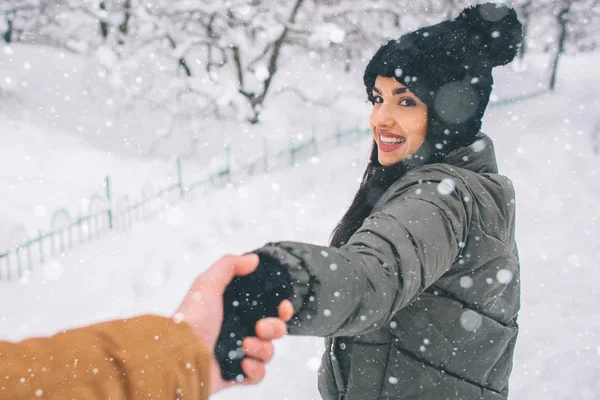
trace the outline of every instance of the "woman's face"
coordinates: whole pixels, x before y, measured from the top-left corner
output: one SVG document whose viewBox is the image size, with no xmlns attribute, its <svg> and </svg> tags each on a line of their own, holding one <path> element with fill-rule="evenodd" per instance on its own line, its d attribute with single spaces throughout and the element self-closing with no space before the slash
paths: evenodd
<svg viewBox="0 0 600 400">
<path fill-rule="evenodd" d="M 386 166 L 393 165 L 405 159 L 416 152 L 421 146 L 426 137 L 427 129 L 427 106 L 405 86 L 392 77 L 377 76 L 373 90 L 374 105 L 369 118 L 370 125 L 374 139 L 378 147 L 378 159 L 381 165 Z"/>
</svg>

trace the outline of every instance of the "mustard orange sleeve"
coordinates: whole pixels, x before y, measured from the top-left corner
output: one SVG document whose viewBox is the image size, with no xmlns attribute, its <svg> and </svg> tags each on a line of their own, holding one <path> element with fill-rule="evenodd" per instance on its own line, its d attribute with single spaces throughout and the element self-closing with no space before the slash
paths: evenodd
<svg viewBox="0 0 600 400">
<path fill-rule="evenodd" d="M 0 342 L 0 399 L 70 399 L 75 398 L 83 400 L 132 400 L 153 398 L 168 399 L 209 399 L 209 368 L 212 354 L 194 335 L 186 323 L 176 323 L 170 318 L 147 315 L 134 318 L 107 322 L 62 332 L 48 338 L 29 339 L 18 343 Z"/>
</svg>

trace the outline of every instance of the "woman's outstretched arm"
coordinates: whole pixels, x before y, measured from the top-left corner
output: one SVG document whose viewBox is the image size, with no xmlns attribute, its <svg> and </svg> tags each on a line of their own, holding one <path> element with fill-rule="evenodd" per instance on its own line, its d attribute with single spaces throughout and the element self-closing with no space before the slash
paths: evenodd
<svg viewBox="0 0 600 400">
<path fill-rule="evenodd" d="M 327 336 L 344 336 L 361 334 L 378 329 L 389 321 L 396 312 L 407 305 L 448 270 L 458 258 L 468 231 L 470 208 L 465 199 L 467 188 L 456 178 L 454 189 L 449 193 L 438 189 L 441 180 L 445 177 L 439 167 L 430 167 L 420 177 L 424 175 L 429 178 L 393 185 L 387 193 L 381 210 L 368 217 L 347 243 L 339 249 L 294 242 L 270 243 L 255 251 L 263 259 L 275 262 L 290 272 L 294 289 L 294 304 L 295 316 L 289 324 L 290 333 L 300 335 Z"/>
</svg>

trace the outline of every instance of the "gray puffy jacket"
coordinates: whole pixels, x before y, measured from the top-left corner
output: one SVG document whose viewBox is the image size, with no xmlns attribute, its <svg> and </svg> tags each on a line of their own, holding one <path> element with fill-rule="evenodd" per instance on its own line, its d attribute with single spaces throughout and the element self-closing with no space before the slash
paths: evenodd
<svg viewBox="0 0 600 400">
<path fill-rule="evenodd" d="M 476 144 L 453 151 L 443 163 L 423 165 L 413 169 L 391 185 L 375 206 L 371 214 L 343 247 L 339 249 L 292 242 L 271 243 L 256 251 L 276 258 L 291 272 L 294 282 L 296 315 L 289 325 L 291 334 L 326 337 L 326 351 L 319 373 L 319 390 L 325 400 L 410 399 L 506 399 L 518 326 L 516 320 L 520 304 L 519 264 L 515 239 L 515 216 L 514 189 L 509 179 L 498 174 L 493 144 L 487 136 L 479 134 Z"/>
</svg>

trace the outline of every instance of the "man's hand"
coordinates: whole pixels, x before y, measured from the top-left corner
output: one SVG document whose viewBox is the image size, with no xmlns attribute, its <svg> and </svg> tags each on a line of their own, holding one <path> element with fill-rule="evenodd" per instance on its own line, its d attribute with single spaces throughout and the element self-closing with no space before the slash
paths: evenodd
<svg viewBox="0 0 600 400">
<path fill-rule="evenodd" d="M 223 294 L 227 286 L 235 276 L 243 276 L 252 273 L 257 267 L 259 263 L 259 257 L 255 254 L 249 254 L 242 256 L 236 256 L 230 255 L 223 257 L 195 280 L 186 296 L 174 315 L 174 320 L 183 320 L 191 326 L 195 335 L 213 352 L 220 331 L 223 319 Z M 281 337 L 287 333 L 286 321 L 290 320 L 293 314 L 293 307 L 290 301 L 284 300 L 279 307 L 279 318 L 266 318 L 259 320 L 255 327 L 257 337 L 249 337 L 244 340 L 242 345 L 246 356 L 242 361 L 242 368 L 247 377 L 243 384 L 254 384 L 262 380 L 265 374 L 265 364 L 273 358 L 274 349 L 271 341 Z M 210 393 L 212 394 L 226 387 L 235 386 L 236 382 L 224 382 L 221 377 L 221 372 L 217 361 L 213 354 L 211 362 L 211 372 Z"/>
</svg>

